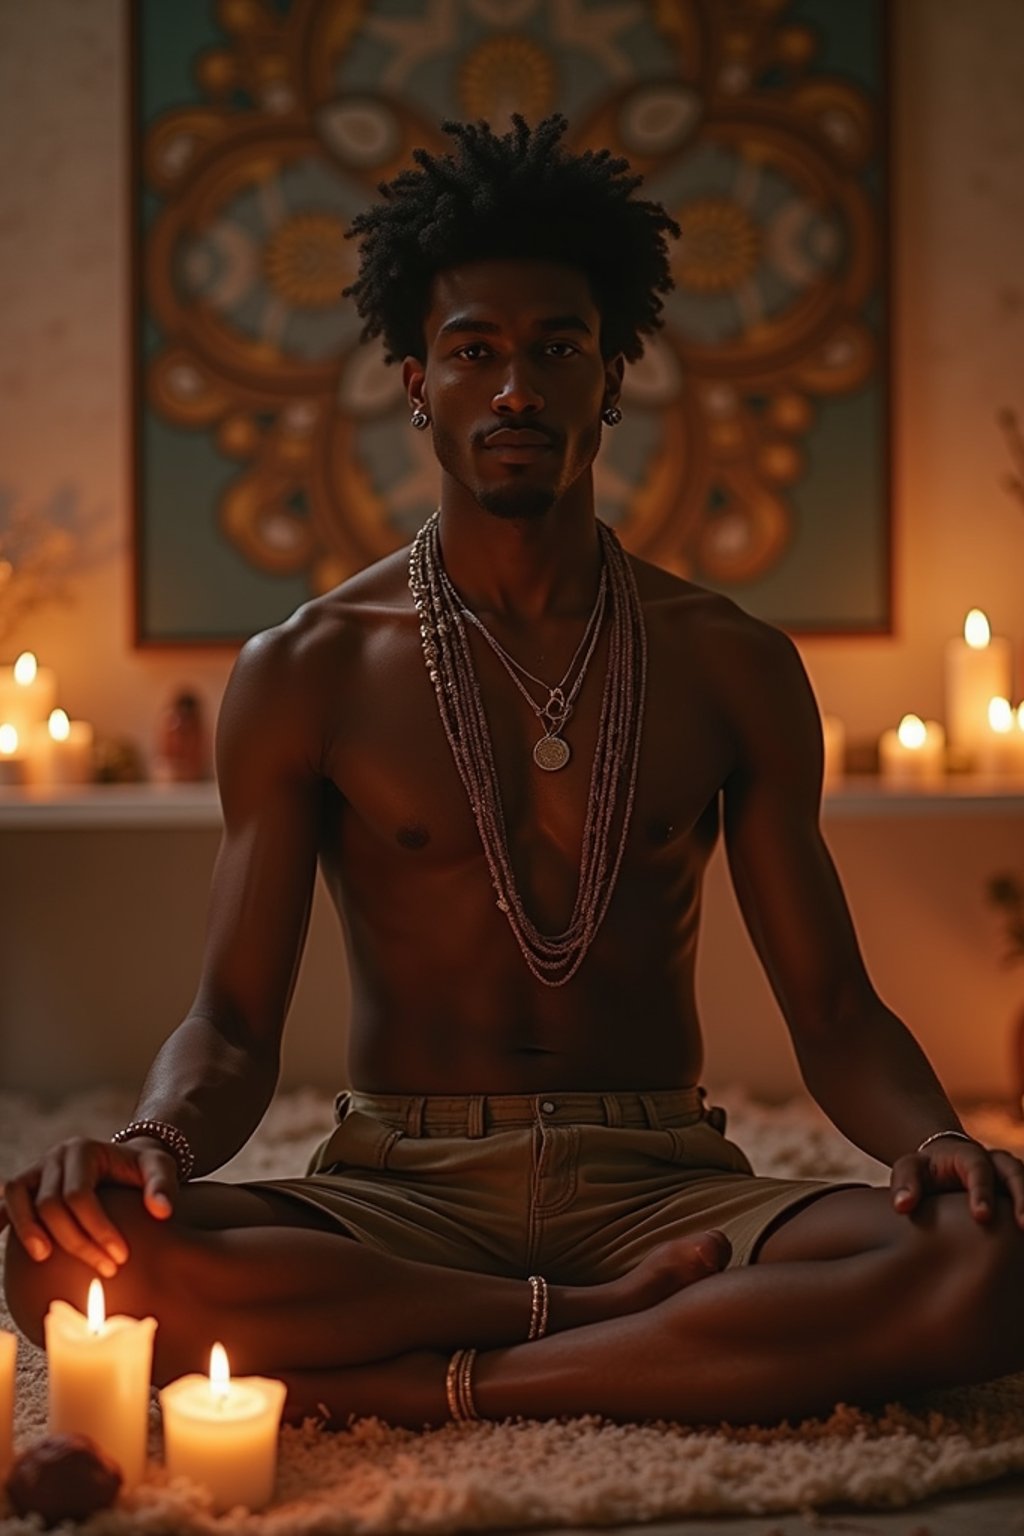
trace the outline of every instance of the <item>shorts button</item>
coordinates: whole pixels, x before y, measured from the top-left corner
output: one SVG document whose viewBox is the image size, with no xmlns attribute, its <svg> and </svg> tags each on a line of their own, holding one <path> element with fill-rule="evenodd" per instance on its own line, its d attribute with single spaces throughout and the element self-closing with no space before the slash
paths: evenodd
<svg viewBox="0 0 1024 1536">
<path fill-rule="evenodd" d="M 554 1112 L 556 1107 L 553 1101 L 545 1100 L 541 1104 L 541 1109 L 544 1113 L 549 1114 Z"/>
</svg>

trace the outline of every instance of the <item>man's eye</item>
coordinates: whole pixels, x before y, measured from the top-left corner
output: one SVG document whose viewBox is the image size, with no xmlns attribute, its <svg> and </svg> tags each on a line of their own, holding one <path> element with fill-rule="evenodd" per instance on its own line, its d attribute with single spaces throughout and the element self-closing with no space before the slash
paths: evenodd
<svg viewBox="0 0 1024 1536">
<path fill-rule="evenodd" d="M 574 345 L 568 342 L 562 341 L 554 341 L 547 344 L 549 348 L 554 347 L 565 349 L 561 355 L 574 355 L 578 352 L 578 348 Z"/>
<path fill-rule="evenodd" d="M 456 350 L 453 355 L 459 358 L 466 357 L 471 352 L 475 352 L 481 349 L 485 349 L 485 344 L 481 343 L 470 343 Z M 474 358 L 468 358 L 471 362 Z"/>
</svg>

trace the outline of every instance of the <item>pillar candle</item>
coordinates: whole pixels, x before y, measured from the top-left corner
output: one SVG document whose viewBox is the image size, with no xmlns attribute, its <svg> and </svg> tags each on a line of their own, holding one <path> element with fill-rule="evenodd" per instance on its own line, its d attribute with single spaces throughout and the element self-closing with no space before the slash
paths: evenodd
<svg viewBox="0 0 1024 1536">
<path fill-rule="evenodd" d="M 947 643 L 945 660 L 946 722 L 951 743 L 955 749 L 970 756 L 985 737 L 988 729 L 987 711 L 990 699 L 995 696 L 1008 697 L 1011 690 L 1012 653 L 1009 639 L 991 636 L 987 618 L 980 610 L 974 609 L 966 617 L 963 638 L 952 639 Z"/>
<path fill-rule="evenodd" d="M 26 781 L 26 760 L 22 750 L 18 731 L 14 725 L 4 721 L 0 726 L 0 785 L 21 785 Z"/>
<path fill-rule="evenodd" d="M 23 652 L 11 667 L 0 667 L 0 720 L 12 724 L 18 731 L 24 745 L 31 730 L 46 720 L 56 703 L 56 676 L 51 669 L 38 666 L 33 652 Z"/>
<path fill-rule="evenodd" d="M 17 1341 L 15 1333 L 0 1329 L 0 1483 L 10 1468 L 13 1458 L 13 1426 Z"/>
<path fill-rule="evenodd" d="M 945 734 L 941 725 L 933 721 L 925 722 L 915 715 L 903 716 L 898 729 L 884 732 L 879 744 L 880 769 L 883 778 L 892 784 L 907 785 L 924 785 L 942 783 L 945 770 Z"/>
<path fill-rule="evenodd" d="M 36 727 L 29 745 L 27 775 L 30 782 L 39 785 L 72 785 L 92 782 L 94 775 L 94 734 L 92 725 L 84 721 L 70 720 L 64 710 L 56 709 L 51 714 L 47 723 Z"/>
<path fill-rule="evenodd" d="M 826 785 L 842 780 L 844 771 L 845 747 L 845 729 L 842 721 L 834 716 L 826 715 L 821 718 L 824 744 L 824 778 Z"/>
<path fill-rule="evenodd" d="M 1024 778 L 1024 704 L 1016 713 L 1006 698 L 992 698 L 988 711 L 988 730 L 977 746 L 975 759 L 977 771 L 985 774 L 1017 776 Z"/>
<path fill-rule="evenodd" d="M 87 1433 L 119 1465 L 126 1489 L 142 1479 L 145 1467 L 152 1354 L 156 1318 L 137 1319 L 119 1314 L 105 1319 L 102 1284 L 95 1278 L 90 1286 L 87 1317 L 62 1300 L 53 1300 L 43 1322 L 49 1374 L 49 1434 Z"/>
<path fill-rule="evenodd" d="M 209 1489 L 215 1512 L 223 1512 L 237 1505 L 258 1511 L 271 1500 L 275 1480 L 279 1426 L 286 1394 L 283 1381 L 253 1376 L 231 1380 L 226 1355 L 221 1345 L 213 1345 L 209 1378 L 198 1373 L 182 1377 L 160 1390 L 167 1467 L 170 1474 L 186 1476 Z"/>
</svg>

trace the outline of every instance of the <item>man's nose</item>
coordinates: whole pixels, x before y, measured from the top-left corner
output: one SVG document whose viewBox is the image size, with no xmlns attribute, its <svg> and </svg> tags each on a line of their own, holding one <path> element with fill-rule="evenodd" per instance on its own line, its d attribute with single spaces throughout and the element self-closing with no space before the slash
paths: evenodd
<svg viewBox="0 0 1024 1536">
<path fill-rule="evenodd" d="M 541 411 L 545 403 L 543 395 L 537 389 L 531 377 L 528 363 L 520 361 L 511 361 L 508 366 L 503 384 L 493 397 L 492 409 L 503 414 L 516 414 Z"/>
</svg>

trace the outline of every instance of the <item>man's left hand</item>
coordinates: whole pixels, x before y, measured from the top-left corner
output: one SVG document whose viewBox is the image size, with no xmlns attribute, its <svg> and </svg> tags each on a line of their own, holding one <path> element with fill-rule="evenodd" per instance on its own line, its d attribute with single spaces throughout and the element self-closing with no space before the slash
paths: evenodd
<svg viewBox="0 0 1024 1536">
<path fill-rule="evenodd" d="M 993 1219 L 997 1194 L 1004 1191 L 1010 1200 L 1018 1226 L 1024 1230 L 1024 1164 L 1014 1153 L 999 1149 L 988 1150 L 978 1142 L 951 1136 L 943 1136 L 933 1141 L 925 1150 L 904 1155 L 893 1164 L 890 1183 L 895 1211 L 901 1214 L 912 1214 L 928 1194 L 962 1189 L 966 1191 L 971 1214 L 977 1222 L 986 1223 Z"/>
</svg>

